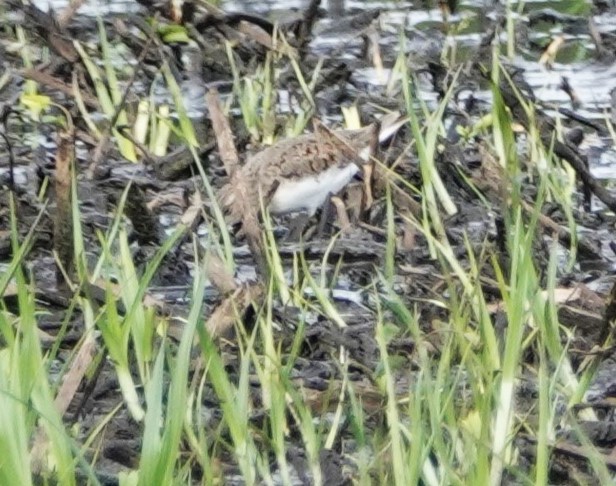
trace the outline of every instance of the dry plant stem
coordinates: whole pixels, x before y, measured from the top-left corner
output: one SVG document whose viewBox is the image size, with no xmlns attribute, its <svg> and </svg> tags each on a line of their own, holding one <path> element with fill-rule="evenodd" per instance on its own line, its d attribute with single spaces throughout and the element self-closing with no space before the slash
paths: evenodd
<svg viewBox="0 0 616 486">
<path fill-rule="evenodd" d="M 395 184 L 391 183 L 391 192 L 393 201 L 395 206 L 403 210 L 407 211 L 411 214 L 417 219 L 422 219 L 422 209 L 421 204 L 416 201 L 406 192 Z"/>
<path fill-rule="evenodd" d="M 248 22 L 241 20 L 237 27 L 238 32 L 239 32 L 269 50 L 274 50 L 275 46 L 271 35 L 263 29 L 253 23 Z"/>
<path fill-rule="evenodd" d="M 212 313 L 205 325 L 209 335 L 214 339 L 228 335 L 233 328 L 238 316 L 243 315 L 246 309 L 254 302 L 262 297 L 264 292 L 263 286 L 259 284 L 240 287 L 222 301 Z"/>
<path fill-rule="evenodd" d="M 58 256 L 59 263 L 61 267 L 56 270 L 56 280 L 58 284 L 64 283 L 63 270 L 70 279 L 73 265 L 73 232 L 71 208 L 71 168 L 74 154 L 73 131 L 58 133 L 58 147 L 56 155 L 55 187 L 56 197 L 56 213 L 54 221 L 54 250 Z"/>
<path fill-rule="evenodd" d="M 242 229 L 246 237 L 247 242 L 259 269 L 261 275 L 268 283 L 271 277 L 270 266 L 267 262 L 264 249 L 264 242 L 258 217 L 258 213 L 256 208 L 250 204 L 250 200 L 246 195 L 248 192 L 247 188 L 249 184 L 243 177 L 239 177 L 235 186 L 233 189 L 240 202 L 239 206 L 244 217 L 242 225 Z"/>
<path fill-rule="evenodd" d="M 85 0 L 72 0 L 67 7 L 63 9 L 60 13 L 57 18 L 57 23 L 61 30 L 62 29 L 66 28 L 76 13 L 79 9 L 85 2 Z"/>
<path fill-rule="evenodd" d="M 588 22 L 588 26 L 589 34 L 593 41 L 595 45 L 597 52 L 600 56 L 606 56 L 608 52 L 602 40 L 601 35 L 598 30 L 597 26 L 591 15 Z"/>
<path fill-rule="evenodd" d="M 206 275 L 214 287 L 225 296 L 237 290 L 238 286 L 232 275 L 225 266 L 221 259 L 209 252 L 205 257 L 205 271 Z"/>
<path fill-rule="evenodd" d="M 373 234 L 380 236 L 385 237 L 388 235 L 387 231 L 381 228 L 362 221 L 358 221 L 358 226 Z"/>
<path fill-rule="evenodd" d="M 100 376 L 106 364 L 106 359 L 99 358 L 93 371 L 91 371 L 83 386 L 81 398 L 74 409 L 72 416 L 68 420 L 73 424 L 78 421 L 83 411 L 86 404 L 94 392 Z"/>
<path fill-rule="evenodd" d="M 369 57 L 377 73 L 377 76 L 384 81 L 386 81 L 386 77 L 384 69 L 383 58 L 379 44 L 380 38 L 379 33 L 374 24 L 372 24 L 365 30 L 364 37 L 364 41 L 367 45 L 366 49 L 366 53 Z"/>
<path fill-rule="evenodd" d="M 212 89 L 207 95 L 206 100 L 210 111 L 213 128 L 216 136 L 216 140 L 219 151 L 229 177 L 233 177 L 234 181 L 230 188 L 234 195 L 236 203 L 234 208 L 242 217 L 242 228 L 244 232 L 249 246 L 261 275 L 269 282 L 269 266 L 265 257 L 263 240 L 258 217 L 259 212 L 257 207 L 251 204 L 252 200 L 247 197 L 249 184 L 253 183 L 241 175 L 239 168 L 239 158 L 233 142 L 232 132 L 227 119 L 220 108 L 217 92 Z"/>
<path fill-rule="evenodd" d="M 378 162 L 373 165 L 373 171 L 371 176 L 377 197 L 385 193 L 386 185 L 389 185 L 393 201 L 396 208 L 410 212 L 416 218 L 421 219 L 423 211 L 420 203 L 416 201 L 403 189 L 395 184 L 395 178 L 391 174 L 391 169 Z"/>
<path fill-rule="evenodd" d="M 347 231 L 351 228 L 351 224 L 348 217 L 344 203 L 341 198 L 337 196 L 331 197 L 331 201 L 336 208 L 338 218 L 340 223 L 340 227 L 343 232 Z"/>
<path fill-rule="evenodd" d="M 364 209 L 367 210 L 372 206 L 374 200 L 371 187 L 372 185 L 372 177 L 374 165 L 371 163 L 367 164 L 364 164 L 363 167 L 364 189 L 365 193 L 365 205 Z"/>
<path fill-rule="evenodd" d="M 180 220 L 180 222 L 189 228 L 191 232 L 195 232 L 199 223 L 202 219 L 200 218 L 203 205 L 202 197 L 199 191 L 195 191 L 190 198 L 190 205 L 185 211 Z"/>
<path fill-rule="evenodd" d="M 55 405 L 61 415 L 65 414 L 77 391 L 96 353 L 96 343 L 92 332 L 88 332 L 67 373 L 63 378 L 55 400 Z M 43 463 L 48 442 L 43 428 L 40 425 L 35 433 L 35 437 L 32 448 L 32 463 L 40 467 Z"/>
<path fill-rule="evenodd" d="M 214 339 L 228 335 L 233 328 L 238 316 L 243 315 L 245 311 L 254 301 L 262 296 L 263 292 L 263 286 L 259 284 L 240 287 L 235 281 L 232 274 L 228 270 L 220 259 L 215 255 L 208 253 L 205 257 L 205 272 L 207 277 L 220 293 L 226 296 L 222 302 L 214 310 L 206 323 L 206 328 L 210 336 Z"/>
<path fill-rule="evenodd" d="M 222 111 L 220 104 L 218 93 L 216 89 L 210 89 L 206 95 L 206 101 L 215 134 L 220 156 L 228 176 L 231 177 L 239 167 L 239 157 L 234 144 L 232 132 L 226 117 Z"/>
</svg>

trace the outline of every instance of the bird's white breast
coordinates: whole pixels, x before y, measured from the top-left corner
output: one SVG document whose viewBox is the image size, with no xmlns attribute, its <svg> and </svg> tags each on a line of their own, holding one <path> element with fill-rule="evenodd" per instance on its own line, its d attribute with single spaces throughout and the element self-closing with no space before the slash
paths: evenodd
<svg viewBox="0 0 616 486">
<path fill-rule="evenodd" d="M 335 194 L 348 184 L 359 169 L 357 165 L 351 163 L 345 166 L 333 166 L 318 175 L 309 175 L 299 179 L 281 181 L 269 205 L 269 209 L 272 214 L 280 214 L 302 210 L 306 210 L 310 215 L 314 214 L 318 208 L 322 206 L 329 194 Z"/>
</svg>

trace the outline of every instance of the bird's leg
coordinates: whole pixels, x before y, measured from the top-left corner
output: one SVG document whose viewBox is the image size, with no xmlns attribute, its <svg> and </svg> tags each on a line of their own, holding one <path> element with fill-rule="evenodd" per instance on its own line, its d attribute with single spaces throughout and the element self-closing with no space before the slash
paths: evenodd
<svg viewBox="0 0 616 486">
<path fill-rule="evenodd" d="M 284 241 L 293 242 L 298 242 L 300 241 L 309 221 L 310 217 L 307 213 L 303 212 L 299 212 L 291 221 L 289 227 L 289 232 Z"/>
<path fill-rule="evenodd" d="M 333 206 L 332 202 L 333 194 L 330 193 L 326 199 L 326 201 L 321 211 L 317 232 L 317 239 L 323 238 L 328 223 L 331 219 L 333 210 Z"/>
</svg>

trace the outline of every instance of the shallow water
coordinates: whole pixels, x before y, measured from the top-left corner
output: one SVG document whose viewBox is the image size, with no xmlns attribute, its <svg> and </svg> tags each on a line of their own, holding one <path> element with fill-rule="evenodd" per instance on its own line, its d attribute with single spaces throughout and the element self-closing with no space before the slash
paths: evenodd
<svg viewBox="0 0 616 486">
<path fill-rule="evenodd" d="M 400 32 L 404 32 L 407 42 L 405 52 L 412 56 L 440 55 L 444 47 L 455 48 L 457 62 L 474 53 L 489 22 L 497 15 L 497 5 L 491 0 L 470 0 L 461 2 L 456 13 L 447 18 L 448 28 L 440 8 L 423 8 L 417 4 L 437 5 L 435 2 L 323 0 L 320 5 L 325 15 L 315 26 L 317 35 L 310 45 L 311 50 L 318 55 L 347 59 L 357 56 L 362 48 L 363 41 L 357 30 L 345 26 L 344 19 L 361 12 L 376 9 L 381 9 L 379 46 L 383 57 L 384 69 L 358 68 L 353 73 L 353 81 L 368 93 L 381 95 L 390 80 L 391 70 L 400 45 Z M 616 86 L 616 64 L 595 59 L 595 48 L 588 31 L 589 4 L 582 0 L 548 1 L 524 1 L 524 13 L 516 16 L 516 33 L 524 30 L 527 41 L 519 45 L 516 54 L 509 62 L 524 69 L 526 79 L 540 101 L 572 109 L 570 98 L 560 87 L 563 78 L 567 78 L 581 103 L 575 110 L 582 116 L 596 120 L 604 120 L 611 112 L 611 92 Z M 263 0 L 258 2 L 229 0 L 221 2 L 220 7 L 227 12 L 244 12 L 264 16 L 270 20 L 296 18 L 308 4 L 307 0 L 287 0 L 283 1 Z M 138 12 L 142 7 L 133 0 L 87 0 L 79 10 L 79 14 L 92 16 Z M 563 36 L 565 40 L 551 68 L 547 69 L 538 62 L 543 50 L 555 36 Z M 616 11 L 593 15 L 593 21 L 598 31 L 603 34 L 616 32 Z M 601 168 L 595 172 L 609 178 L 616 178 L 616 173 L 606 161 L 615 160 L 616 156 L 603 154 L 590 163 Z M 420 86 L 419 96 L 430 105 L 437 103 L 436 95 L 429 86 Z M 35 0 L 36 5 L 44 9 L 49 5 L 57 11 L 67 4 L 67 0 Z M 545 10 L 562 16 L 561 21 L 529 20 Z M 593 140 L 586 142 L 607 150 L 612 146 L 611 140 Z M 491 96 L 489 92 L 474 92 L 474 97 L 489 102 Z M 183 86 L 184 91 L 202 91 L 202 87 Z M 505 53 L 506 38 L 503 32 L 500 39 Z"/>
<path fill-rule="evenodd" d="M 581 112 L 585 116 L 599 117 L 602 110 L 609 106 L 609 93 L 616 85 L 616 66 L 612 63 L 601 63 L 592 59 L 594 47 L 591 39 L 583 25 L 585 20 L 580 14 L 579 25 L 574 28 L 564 23 L 536 22 L 528 34 L 529 41 L 543 45 L 556 36 L 563 35 L 566 41 L 550 71 L 537 64 L 541 52 L 536 50 L 521 50 L 512 61 L 527 71 L 527 80 L 536 90 L 537 96 L 543 101 L 567 104 L 569 100 L 566 94 L 558 88 L 562 76 L 566 76 L 584 105 Z M 328 15 L 320 20 L 315 28 L 320 35 L 310 44 L 314 51 L 325 53 L 332 48 L 343 45 L 350 51 L 359 49 L 362 41 L 354 30 L 344 31 L 336 28 L 337 18 L 379 8 L 382 12 L 380 26 L 385 35 L 381 35 L 380 44 L 382 49 L 397 48 L 399 30 L 425 32 L 436 28 L 441 30 L 444 23 L 443 14 L 439 8 L 421 8 L 410 2 L 324 0 L 321 7 Z M 448 19 L 450 26 L 446 41 L 462 52 L 466 49 L 476 47 L 487 24 L 485 14 L 489 17 L 494 17 L 494 2 L 490 0 L 471 0 L 461 2 L 457 12 Z M 298 15 L 308 2 L 304 0 L 287 0 L 283 1 L 263 0 L 258 2 L 230 0 L 221 2 L 221 9 L 230 12 L 244 12 L 262 15 L 270 19 L 283 19 Z M 138 12 L 142 7 L 133 0 L 86 0 L 78 13 L 91 16 Z M 525 13 L 519 17 L 521 25 L 527 24 L 529 14 L 544 9 L 551 9 L 563 15 L 571 15 L 590 8 L 585 2 L 579 0 L 551 1 L 525 1 Z M 616 32 L 616 12 L 593 16 L 593 20 L 599 33 Z M 36 5 L 45 10 L 48 6 L 57 11 L 66 6 L 68 0 L 33 0 Z M 359 73 L 361 80 L 378 85 L 382 84 L 381 73 L 364 71 Z M 435 32 L 431 31 L 426 41 L 433 40 Z M 425 47 L 421 44 L 411 46 L 420 50 Z"/>
<path fill-rule="evenodd" d="M 406 38 L 405 53 L 411 58 L 427 59 L 440 56 L 447 49 L 447 57 L 454 49 L 456 64 L 474 54 L 487 28 L 499 12 L 491 0 L 472 0 L 461 2 L 458 10 L 445 21 L 442 11 L 437 8 L 426 8 L 404 1 L 378 2 L 323 0 L 321 9 L 323 14 L 314 27 L 315 35 L 309 50 L 320 56 L 353 62 L 360 55 L 364 42 L 357 28 L 351 28 L 346 20 L 361 12 L 380 9 L 378 42 L 383 60 L 383 69 L 363 64 L 353 68 L 349 93 L 367 94 L 388 98 L 387 87 L 391 82 L 392 68 L 400 48 L 400 33 Z M 509 62 L 524 69 L 525 78 L 540 101 L 554 108 L 549 112 L 554 117 L 557 107 L 572 109 L 570 97 L 560 88 L 563 77 L 567 79 L 582 104 L 574 109 L 580 115 L 604 125 L 611 116 L 611 92 L 616 86 L 616 64 L 595 59 L 595 48 L 588 29 L 589 7 L 584 1 L 568 0 L 559 2 L 525 1 L 523 14 L 515 14 L 516 30 L 524 33 L 522 42 L 518 44 L 516 54 Z M 260 1 L 222 1 L 221 8 L 228 12 L 245 12 L 283 21 L 299 16 L 307 4 L 307 0 L 292 0 L 281 2 L 268 0 Z M 616 154 L 611 138 L 599 136 L 587 129 L 587 136 L 583 143 L 594 175 L 603 180 L 616 180 Z M 134 0 L 87 0 L 79 11 L 80 16 L 119 15 L 141 11 L 142 7 Z M 203 94 L 206 89 L 201 79 L 182 80 L 185 102 L 196 122 L 204 116 Z M 565 40 L 550 70 L 538 62 L 544 49 L 555 36 L 563 36 Z M 417 95 L 433 110 L 438 105 L 438 96 L 429 80 L 423 83 L 420 76 Z M 597 30 L 603 34 L 616 31 L 616 13 L 603 13 L 592 18 Z M 464 91 L 489 107 L 492 92 L 471 86 Z M 34 0 L 41 8 L 46 9 L 49 4 L 57 12 L 66 6 L 67 0 Z M 294 110 L 285 100 L 290 94 L 283 90 L 279 92 L 279 114 Z M 535 20 L 544 9 L 562 17 L 557 21 Z M 159 100 L 170 97 L 165 87 L 156 95 Z M 503 31 L 500 39 L 503 54 L 506 48 L 506 35 Z M 339 118 L 339 113 L 329 113 L 328 117 Z M 225 97 L 225 88 L 220 92 Z"/>
</svg>

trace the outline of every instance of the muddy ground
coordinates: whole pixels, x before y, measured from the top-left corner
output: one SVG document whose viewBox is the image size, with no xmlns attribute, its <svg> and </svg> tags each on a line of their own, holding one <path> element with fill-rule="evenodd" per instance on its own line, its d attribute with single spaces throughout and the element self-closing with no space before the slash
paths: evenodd
<svg viewBox="0 0 616 486">
<path fill-rule="evenodd" d="M 341 126 L 340 106 L 356 105 L 365 124 L 375 119 L 376 106 L 405 111 L 403 96 L 387 84 L 399 53 L 401 32 L 406 42 L 405 59 L 416 79 L 416 94 L 433 111 L 451 87 L 454 93 L 444 116 L 444 131 L 436 164 L 459 212 L 446 219 L 446 233 L 461 262 L 466 262 L 465 234 L 476 249 L 489 244 L 503 261 L 502 193 L 498 189 L 499 174 L 479 132 L 466 138 L 460 135 L 491 109 L 491 84 L 480 66 L 489 66 L 494 42 L 507 46 L 502 5 L 462 1 L 453 12 L 426 5 L 391 3 L 345 6 L 344 2 L 272 12 L 279 2 L 224 3 L 218 14 L 183 11 L 181 22 L 193 25 L 198 44 L 151 42 L 144 16 L 156 14 L 169 23 L 170 12 L 142 1 L 105 4 L 103 25 L 111 44 L 124 46 L 117 64 L 138 66 L 133 77 L 124 72 L 125 104 L 133 114 L 140 98 L 160 83 L 157 67 L 166 59 L 183 91 L 190 116 L 198 130 L 201 159 L 215 191 L 227 180 L 203 95 L 213 87 L 227 101 L 234 89 L 224 42 L 232 41 L 240 76 L 250 76 L 267 58 L 266 43 L 277 15 L 308 79 L 322 61 L 315 87 L 313 115 L 333 126 Z M 35 80 L 41 90 L 73 115 L 78 195 L 84 234 L 93 256 L 100 251 L 95 233 L 110 226 L 123 190 L 132 180 L 125 215 L 130 227 L 134 261 L 141 270 L 200 194 L 203 215 L 192 222 L 194 234 L 207 241 L 212 208 L 196 168 L 184 144 L 172 138 L 169 156 L 140 153 L 138 164 L 126 161 L 113 143 L 96 141 L 79 115 L 72 85 L 78 85 L 82 100 L 93 112 L 100 109 L 94 88 L 70 39 L 79 39 L 96 56 L 98 43 L 96 19 L 88 6 L 70 14 L 56 1 L 55 19 L 37 8 L 13 2 L 1 7 L 0 55 L 3 71 L 0 87 L 0 118 L 7 141 L 0 146 L 0 267 L 11 259 L 9 189 L 18 197 L 17 225 L 22 236 L 35 226 L 35 241 L 25 263 L 36 286 L 43 343 L 49 349 L 61 338 L 58 367 L 68 358 L 83 329 L 83 316 L 67 310 L 72 296 L 58 278 L 51 246 L 59 200 L 53 186 L 42 188 L 56 173 L 60 126 L 49 112 L 35 122 L 17 105 L 27 80 Z M 615 316 L 611 297 L 614 280 L 614 196 L 607 181 L 613 178 L 615 155 L 607 121 L 612 120 L 616 35 L 615 8 L 598 1 L 583 14 L 567 13 L 569 2 L 527 3 L 516 25 L 516 55 L 506 63 L 527 100 L 534 98 L 543 118 L 541 135 L 550 144 L 558 117 L 568 137 L 554 151 L 575 168 L 579 182 L 573 211 L 580 233 L 576 266 L 559 271 L 557 287 L 564 293 L 559 319 L 573 331 L 572 361 L 579 366 L 588 352 L 605 341 Z M 334 350 L 346 342 L 352 361 L 351 379 L 367 382 L 379 363 L 373 328 L 375 311 L 365 290 L 384 263 L 387 223 L 384 181 L 375 178 L 373 207 L 350 210 L 352 229 L 340 237 L 329 255 L 330 273 L 337 267 L 339 276 L 331 295 L 349 327 L 342 331 L 322 315 L 310 320 L 294 373 L 306 388 L 313 389 L 316 408 L 339 373 Z M 420 211 L 420 197 L 401 186 L 395 192 L 397 241 L 395 287 L 400 297 L 418 309 L 426 333 L 448 321 L 447 308 L 434 305 L 448 288 L 422 237 L 398 215 Z M 192 282 L 194 247 L 187 237 L 166 256 L 147 291 L 169 316 L 183 317 Z M 113 367 L 103 359 L 95 375 L 81 385 L 65 416 L 67 424 L 77 423 L 84 438 L 122 400 Z M 117 484 L 116 473 L 138 465 L 141 429 L 122 409 L 108 424 L 95 472 L 102 484 Z M 609 350 L 604 353 L 586 402 L 596 405 L 600 421 L 587 424 L 591 441 L 604 452 L 615 446 L 611 398 L 615 364 Z M 421 187 L 421 177 L 408 126 L 380 150 L 379 159 L 415 187 Z M 276 88 L 278 108 L 271 132 L 283 137 L 289 113 L 298 110 L 301 90 L 288 59 L 280 58 Z M 571 243 L 562 209 L 546 202 L 541 223 L 546 240 L 538 239 L 535 258 L 537 267 L 545 270 L 553 238 L 559 239 L 565 256 Z M 553 456 L 552 480 L 566 482 L 586 467 L 586 456 L 565 430 Z M 318 269 L 338 223 L 328 219 L 325 236 L 316 234 L 317 217 L 308 226 L 303 247 L 311 268 Z M 238 282 L 255 282 L 261 277 L 243 235 L 236 233 L 233 240 Z M 262 143 L 247 131 L 235 101 L 229 119 L 240 158 L 259 149 Z M 344 484 L 350 479 L 340 449 L 323 454 L 324 473 L 329 484 Z M 286 238 L 293 215 L 275 220 L 280 254 L 288 266 L 301 244 Z M 299 320 L 293 309 L 280 305 L 274 310 L 283 343 L 290 346 Z M 11 25 L 22 24 L 36 53 L 30 68 L 23 65 Z M 416 367 L 412 340 L 400 337 L 389 345 L 407 369 Z M 499 294 L 489 262 L 480 262 L 485 278 L 484 291 L 498 302 Z M 531 378 L 519 393 L 520 410 L 531 409 L 536 385 Z M 533 439 L 520 433 L 521 464 L 533 464 Z M 521 128 L 528 122 L 505 85 L 503 97 Z M 378 421 L 381 399 L 366 386 L 365 406 Z M 539 63 L 549 44 L 561 35 L 564 42 L 554 61 Z M 222 300 L 221 292 L 213 285 L 206 290 L 206 311 L 211 313 Z M 230 372 L 237 364 L 233 340 L 223 342 Z M 522 181 L 527 204 L 533 205 L 533 177 Z M 215 398 L 202 405 L 213 418 L 219 411 Z M 507 326 L 496 304 L 492 310 L 495 326 Z M 490 204 L 488 208 L 466 182 L 470 178 Z M 358 200 L 353 187 L 344 195 L 350 209 Z M 2 297 L 8 309 L 15 309 L 15 297 L 8 292 Z M 221 464 L 232 484 L 235 465 Z M 88 292 L 95 301 L 101 295 L 95 285 Z M 293 459 L 301 471 L 302 454 Z M 163 88 L 155 96 L 170 99 Z M 431 352 L 438 354 L 438 337 Z M 249 311 L 244 325 L 252 326 Z M 9 171 L 10 152 L 15 162 Z"/>
</svg>

